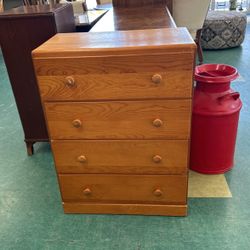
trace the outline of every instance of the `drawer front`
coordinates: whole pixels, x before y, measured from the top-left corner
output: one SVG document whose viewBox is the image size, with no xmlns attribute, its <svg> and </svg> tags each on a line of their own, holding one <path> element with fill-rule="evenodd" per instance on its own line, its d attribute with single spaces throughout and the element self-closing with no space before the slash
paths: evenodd
<svg viewBox="0 0 250 250">
<path fill-rule="evenodd" d="M 37 76 L 60 76 L 83 75 L 87 77 L 90 74 L 101 74 L 105 75 L 110 74 L 142 73 L 149 72 L 168 72 L 177 73 L 181 71 L 193 72 L 193 63 L 194 57 L 193 50 L 186 53 L 177 52 L 162 54 L 164 53 L 154 54 L 136 54 L 136 50 L 134 55 L 122 56 L 96 56 L 77 57 L 71 58 L 66 56 L 62 58 L 43 58 L 35 59 L 34 63 Z"/>
<path fill-rule="evenodd" d="M 112 74 L 92 74 L 84 75 L 54 76 L 40 76 L 38 79 L 41 95 L 44 100 L 76 100 L 80 101 L 91 100 L 113 100 L 118 99 L 120 100 L 154 98 L 172 98 L 185 97 L 187 98 L 192 96 L 193 79 L 192 78 L 192 70 L 180 70 L 178 71 L 156 72 Z"/>
<path fill-rule="evenodd" d="M 144 54 L 139 54 L 135 51 L 136 55 L 124 56 L 86 57 L 74 58 L 55 58 L 34 60 L 41 94 L 44 100 L 87 100 L 124 99 L 182 97 L 191 97 L 192 92 L 193 72 L 193 52 L 187 53 L 175 53 L 146 55 Z"/>
<path fill-rule="evenodd" d="M 131 173 L 136 174 L 142 173 L 147 174 L 183 174 L 187 173 L 188 151 L 188 140 L 133 140 L 135 141 L 127 140 L 112 140 L 108 141 L 100 140 L 72 141 L 56 140 L 51 143 L 56 164 L 57 172 L 62 173 L 125 173 L 127 174 Z"/>
<path fill-rule="evenodd" d="M 146 203 L 171 204 L 186 204 L 187 188 L 187 175 L 174 175 L 168 176 L 158 175 L 96 175 L 92 174 L 80 175 L 61 174 L 59 177 L 61 192 L 63 201 L 95 202 L 104 201 L 102 202 L 131 203 L 142 202 Z"/>
<path fill-rule="evenodd" d="M 152 100 L 152 101 L 102 102 L 89 102 L 45 103 L 46 116 L 51 139 L 176 139 L 189 139 L 191 111 L 191 100 Z"/>
</svg>

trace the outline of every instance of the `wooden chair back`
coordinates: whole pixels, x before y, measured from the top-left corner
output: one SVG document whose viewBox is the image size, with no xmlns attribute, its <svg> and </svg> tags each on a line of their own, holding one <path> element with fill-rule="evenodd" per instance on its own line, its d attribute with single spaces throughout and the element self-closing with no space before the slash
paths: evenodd
<svg viewBox="0 0 250 250">
<path fill-rule="evenodd" d="M 3 12 L 4 10 L 3 4 L 3 0 L 0 0 L 0 12 Z"/>
<path fill-rule="evenodd" d="M 27 6 L 32 5 L 36 5 L 40 4 L 38 5 L 53 3 L 57 1 L 51 0 L 53 1 L 49 0 L 23 0 L 23 4 Z"/>
</svg>

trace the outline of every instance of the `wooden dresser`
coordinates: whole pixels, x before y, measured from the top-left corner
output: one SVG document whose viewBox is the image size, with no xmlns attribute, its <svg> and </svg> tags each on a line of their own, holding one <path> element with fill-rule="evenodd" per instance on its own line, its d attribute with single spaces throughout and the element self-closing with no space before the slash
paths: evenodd
<svg viewBox="0 0 250 250">
<path fill-rule="evenodd" d="M 194 60 L 196 46 L 185 28 L 174 28 L 172 29 L 156 29 L 152 30 L 91 33 L 58 34 L 33 51 L 33 59 L 51 142 L 58 178 L 65 213 L 99 213 L 185 216 L 187 212 L 187 201 L 188 167 Z"/>
</svg>

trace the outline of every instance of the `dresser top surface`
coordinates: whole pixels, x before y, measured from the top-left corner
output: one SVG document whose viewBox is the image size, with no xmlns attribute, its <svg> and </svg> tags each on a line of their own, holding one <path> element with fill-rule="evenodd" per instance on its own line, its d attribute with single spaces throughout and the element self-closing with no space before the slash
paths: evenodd
<svg viewBox="0 0 250 250">
<path fill-rule="evenodd" d="M 186 28 L 170 28 L 166 29 L 139 30 L 127 31 L 106 32 L 88 33 L 61 33 L 57 34 L 33 51 L 33 58 L 54 57 L 69 57 L 92 56 L 113 55 L 120 54 L 118 55 L 136 54 L 141 52 L 144 53 L 174 52 L 176 51 L 184 53 L 186 51 L 193 52 L 196 47 L 194 42 Z"/>
</svg>

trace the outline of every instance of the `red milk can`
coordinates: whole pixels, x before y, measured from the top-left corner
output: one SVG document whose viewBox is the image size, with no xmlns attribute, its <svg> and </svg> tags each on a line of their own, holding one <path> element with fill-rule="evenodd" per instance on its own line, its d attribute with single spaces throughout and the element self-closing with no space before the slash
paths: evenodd
<svg viewBox="0 0 250 250">
<path fill-rule="evenodd" d="M 234 91 L 230 87 L 230 83 L 238 77 L 237 69 L 229 65 L 215 64 L 205 64 L 196 67 L 195 72 L 196 87 L 195 87 L 193 104 L 192 129 L 190 159 L 190 168 L 195 171 L 206 174 L 218 174 L 223 173 L 231 169 L 234 163 L 234 154 L 237 131 L 240 110 L 242 106 L 239 93 Z"/>
</svg>

